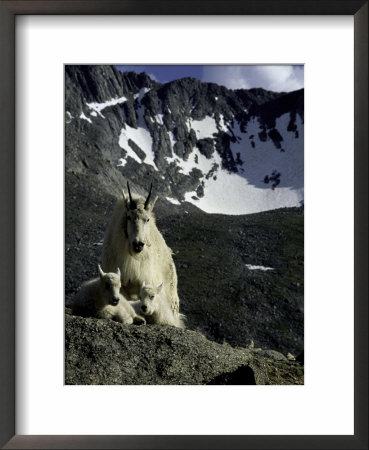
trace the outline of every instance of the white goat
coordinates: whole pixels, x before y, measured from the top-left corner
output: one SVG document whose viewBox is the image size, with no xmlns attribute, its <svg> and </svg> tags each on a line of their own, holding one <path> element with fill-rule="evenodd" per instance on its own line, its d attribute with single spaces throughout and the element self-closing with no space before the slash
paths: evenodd
<svg viewBox="0 0 369 450">
<path fill-rule="evenodd" d="M 150 202 L 151 189 L 145 201 L 142 197 L 132 196 L 127 181 L 129 199 L 124 195 L 117 203 L 111 220 L 105 235 L 102 254 L 103 267 L 107 270 L 114 270 L 119 266 L 121 273 L 122 292 L 130 300 L 139 298 L 141 284 L 146 281 L 156 286 L 164 280 L 164 292 L 175 315 L 179 313 L 179 300 L 177 290 L 177 275 L 172 256 L 172 251 L 165 242 L 155 223 L 155 218 L 152 212 L 157 198 Z"/>
<path fill-rule="evenodd" d="M 80 291 L 76 294 L 72 304 L 72 314 L 87 317 L 94 317 L 98 318 L 111 319 L 124 324 L 145 324 L 145 319 L 137 314 L 129 302 L 124 298 L 120 292 L 121 284 L 120 280 L 121 276 L 119 268 L 116 273 L 112 272 L 108 273 L 104 273 L 99 264 L 98 268 L 99 272 L 99 277 L 86 282 L 82 286 Z"/>
<path fill-rule="evenodd" d="M 140 292 L 140 300 L 132 302 L 131 303 L 135 309 L 137 314 L 142 314 L 145 318 L 147 324 L 158 324 L 169 325 L 181 328 L 185 328 L 184 322 L 185 316 L 182 314 L 174 314 L 164 293 L 163 292 L 163 282 L 157 288 L 144 282 L 141 287 Z"/>
</svg>

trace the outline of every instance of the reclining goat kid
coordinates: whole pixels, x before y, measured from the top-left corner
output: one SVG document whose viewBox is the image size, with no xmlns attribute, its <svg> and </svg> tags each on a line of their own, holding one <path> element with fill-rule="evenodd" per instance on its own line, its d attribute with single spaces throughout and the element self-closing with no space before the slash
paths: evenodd
<svg viewBox="0 0 369 450">
<path fill-rule="evenodd" d="M 120 292 L 121 284 L 121 274 L 118 268 L 116 273 L 112 272 L 108 273 L 104 273 L 99 264 L 98 269 L 100 276 L 87 282 L 82 285 L 81 289 L 76 295 L 73 300 L 72 309 L 72 314 L 87 317 L 91 317 L 109 319 L 128 325 L 133 323 L 138 325 L 145 323 L 145 319 L 136 313 L 134 309 L 131 305 L 123 296 Z"/>
</svg>

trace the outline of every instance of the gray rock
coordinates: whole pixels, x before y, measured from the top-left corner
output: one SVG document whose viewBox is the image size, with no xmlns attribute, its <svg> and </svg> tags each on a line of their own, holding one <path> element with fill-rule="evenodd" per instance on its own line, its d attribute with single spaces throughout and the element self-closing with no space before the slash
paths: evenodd
<svg viewBox="0 0 369 450">
<path fill-rule="evenodd" d="M 198 332 L 166 326 L 127 326 L 108 320 L 88 319 L 75 316 L 65 315 L 65 384 L 106 384 L 153 385 L 173 384 L 177 385 L 214 384 L 269 384 L 264 364 L 247 349 L 235 349 L 228 345 L 217 344 L 208 340 Z"/>
<path fill-rule="evenodd" d="M 197 146 L 199 150 L 206 158 L 210 159 L 214 152 L 214 143 L 213 139 L 209 138 L 205 138 L 197 141 Z"/>
<path fill-rule="evenodd" d="M 131 148 L 137 155 L 141 160 L 145 160 L 146 156 L 145 152 L 133 141 L 130 138 L 128 141 L 128 144 Z"/>
<path fill-rule="evenodd" d="M 287 361 L 287 358 L 282 354 L 281 353 L 274 350 L 260 350 L 259 352 L 258 350 L 258 355 L 263 357 L 265 358 L 272 359 L 278 361 Z"/>
</svg>

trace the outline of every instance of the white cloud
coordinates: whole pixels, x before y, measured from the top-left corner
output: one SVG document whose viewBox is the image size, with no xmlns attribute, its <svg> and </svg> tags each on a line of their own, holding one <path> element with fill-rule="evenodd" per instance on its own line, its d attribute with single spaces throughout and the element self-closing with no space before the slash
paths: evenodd
<svg viewBox="0 0 369 450">
<path fill-rule="evenodd" d="M 288 92 L 303 88 L 304 86 L 304 70 L 303 66 L 282 65 L 255 65 L 233 66 L 210 66 L 204 66 L 203 75 L 203 81 L 212 82 L 223 85 L 231 89 L 245 88 L 246 89 L 261 87 L 265 89 L 280 92 L 284 91 Z"/>
</svg>

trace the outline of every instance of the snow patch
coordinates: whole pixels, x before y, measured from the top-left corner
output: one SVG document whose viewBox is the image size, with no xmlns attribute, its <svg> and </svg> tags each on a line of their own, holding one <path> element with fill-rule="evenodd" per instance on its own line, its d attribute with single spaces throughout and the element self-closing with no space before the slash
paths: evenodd
<svg viewBox="0 0 369 450">
<path fill-rule="evenodd" d="M 141 88 L 139 92 L 134 95 L 134 98 L 139 100 L 140 102 L 141 100 L 145 94 L 151 90 L 151 88 L 144 87 L 142 88 Z"/>
<path fill-rule="evenodd" d="M 152 166 L 157 170 L 158 169 L 154 161 L 155 156 L 152 147 L 153 145 L 152 138 L 148 130 L 143 117 L 143 110 L 141 107 L 138 112 L 137 128 L 130 127 L 128 124 L 125 124 L 125 128 L 122 129 L 119 139 L 119 144 L 123 149 L 127 151 L 128 155 L 134 159 L 138 162 L 148 164 Z M 131 148 L 128 142 L 131 139 L 146 155 L 142 161 L 138 156 Z"/>
<path fill-rule="evenodd" d="M 246 267 L 250 270 L 258 270 L 267 271 L 274 270 L 273 268 L 262 266 L 247 264 L 246 263 Z"/>
<path fill-rule="evenodd" d="M 163 119 L 164 115 L 162 114 L 158 114 L 156 115 L 155 116 L 155 121 L 161 125 L 163 125 L 164 124 Z"/>
<path fill-rule="evenodd" d="M 109 106 L 114 106 L 114 105 L 123 103 L 127 101 L 127 97 L 121 96 L 123 97 L 111 99 L 103 103 L 95 103 L 97 102 L 91 103 L 86 103 L 86 104 L 89 108 L 95 112 L 95 114 L 101 116 L 99 117 L 105 118 L 101 112 L 104 109 Z"/>
<path fill-rule="evenodd" d="M 122 158 L 120 158 L 118 163 L 117 166 L 118 167 L 123 167 L 125 166 L 127 162 L 126 159 Z"/>
<path fill-rule="evenodd" d="M 225 122 L 224 117 L 223 115 L 220 115 L 219 126 L 219 131 L 228 132 L 229 128 L 229 125 Z"/>
<path fill-rule="evenodd" d="M 173 133 L 174 132 L 169 131 L 168 133 L 171 145 L 171 148 L 173 152 L 174 145 L 177 141 Z"/>
<path fill-rule="evenodd" d="M 84 113 L 83 114 L 83 111 L 79 117 L 80 119 L 87 120 L 88 122 L 92 124 L 92 120 L 90 118 L 86 117 Z"/>
<path fill-rule="evenodd" d="M 202 120 L 198 121 L 199 120 L 189 120 L 189 124 L 190 128 L 194 129 L 196 136 L 198 140 L 201 139 L 209 137 L 212 138 L 214 134 L 218 132 L 215 119 L 213 117 L 207 116 Z"/>
<path fill-rule="evenodd" d="M 176 205 L 180 205 L 181 203 L 176 199 L 168 197 L 166 197 L 166 201 L 167 200 L 171 203 Z"/>
<path fill-rule="evenodd" d="M 204 196 L 196 200 L 191 197 L 196 196 L 196 192 L 187 192 L 185 195 L 185 200 L 195 205 L 207 213 L 213 213 L 233 215 L 249 214 L 284 207 L 300 206 L 300 202 L 303 197 L 303 186 L 297 190 L 290 187 L 283 187 L 272 190 L 269 186 L 261 187 L 256 186 L 247 180 L 244 176 L 237 173 L 231 173 L 220 168 L 222 163 L 219 153 L 215 152 L 211 160 L 207 160 L 213 165 L 218 163 L 218 167 L 208 179 L 204 176 L 202 180 L 204 183 Z"/>
</svg>

